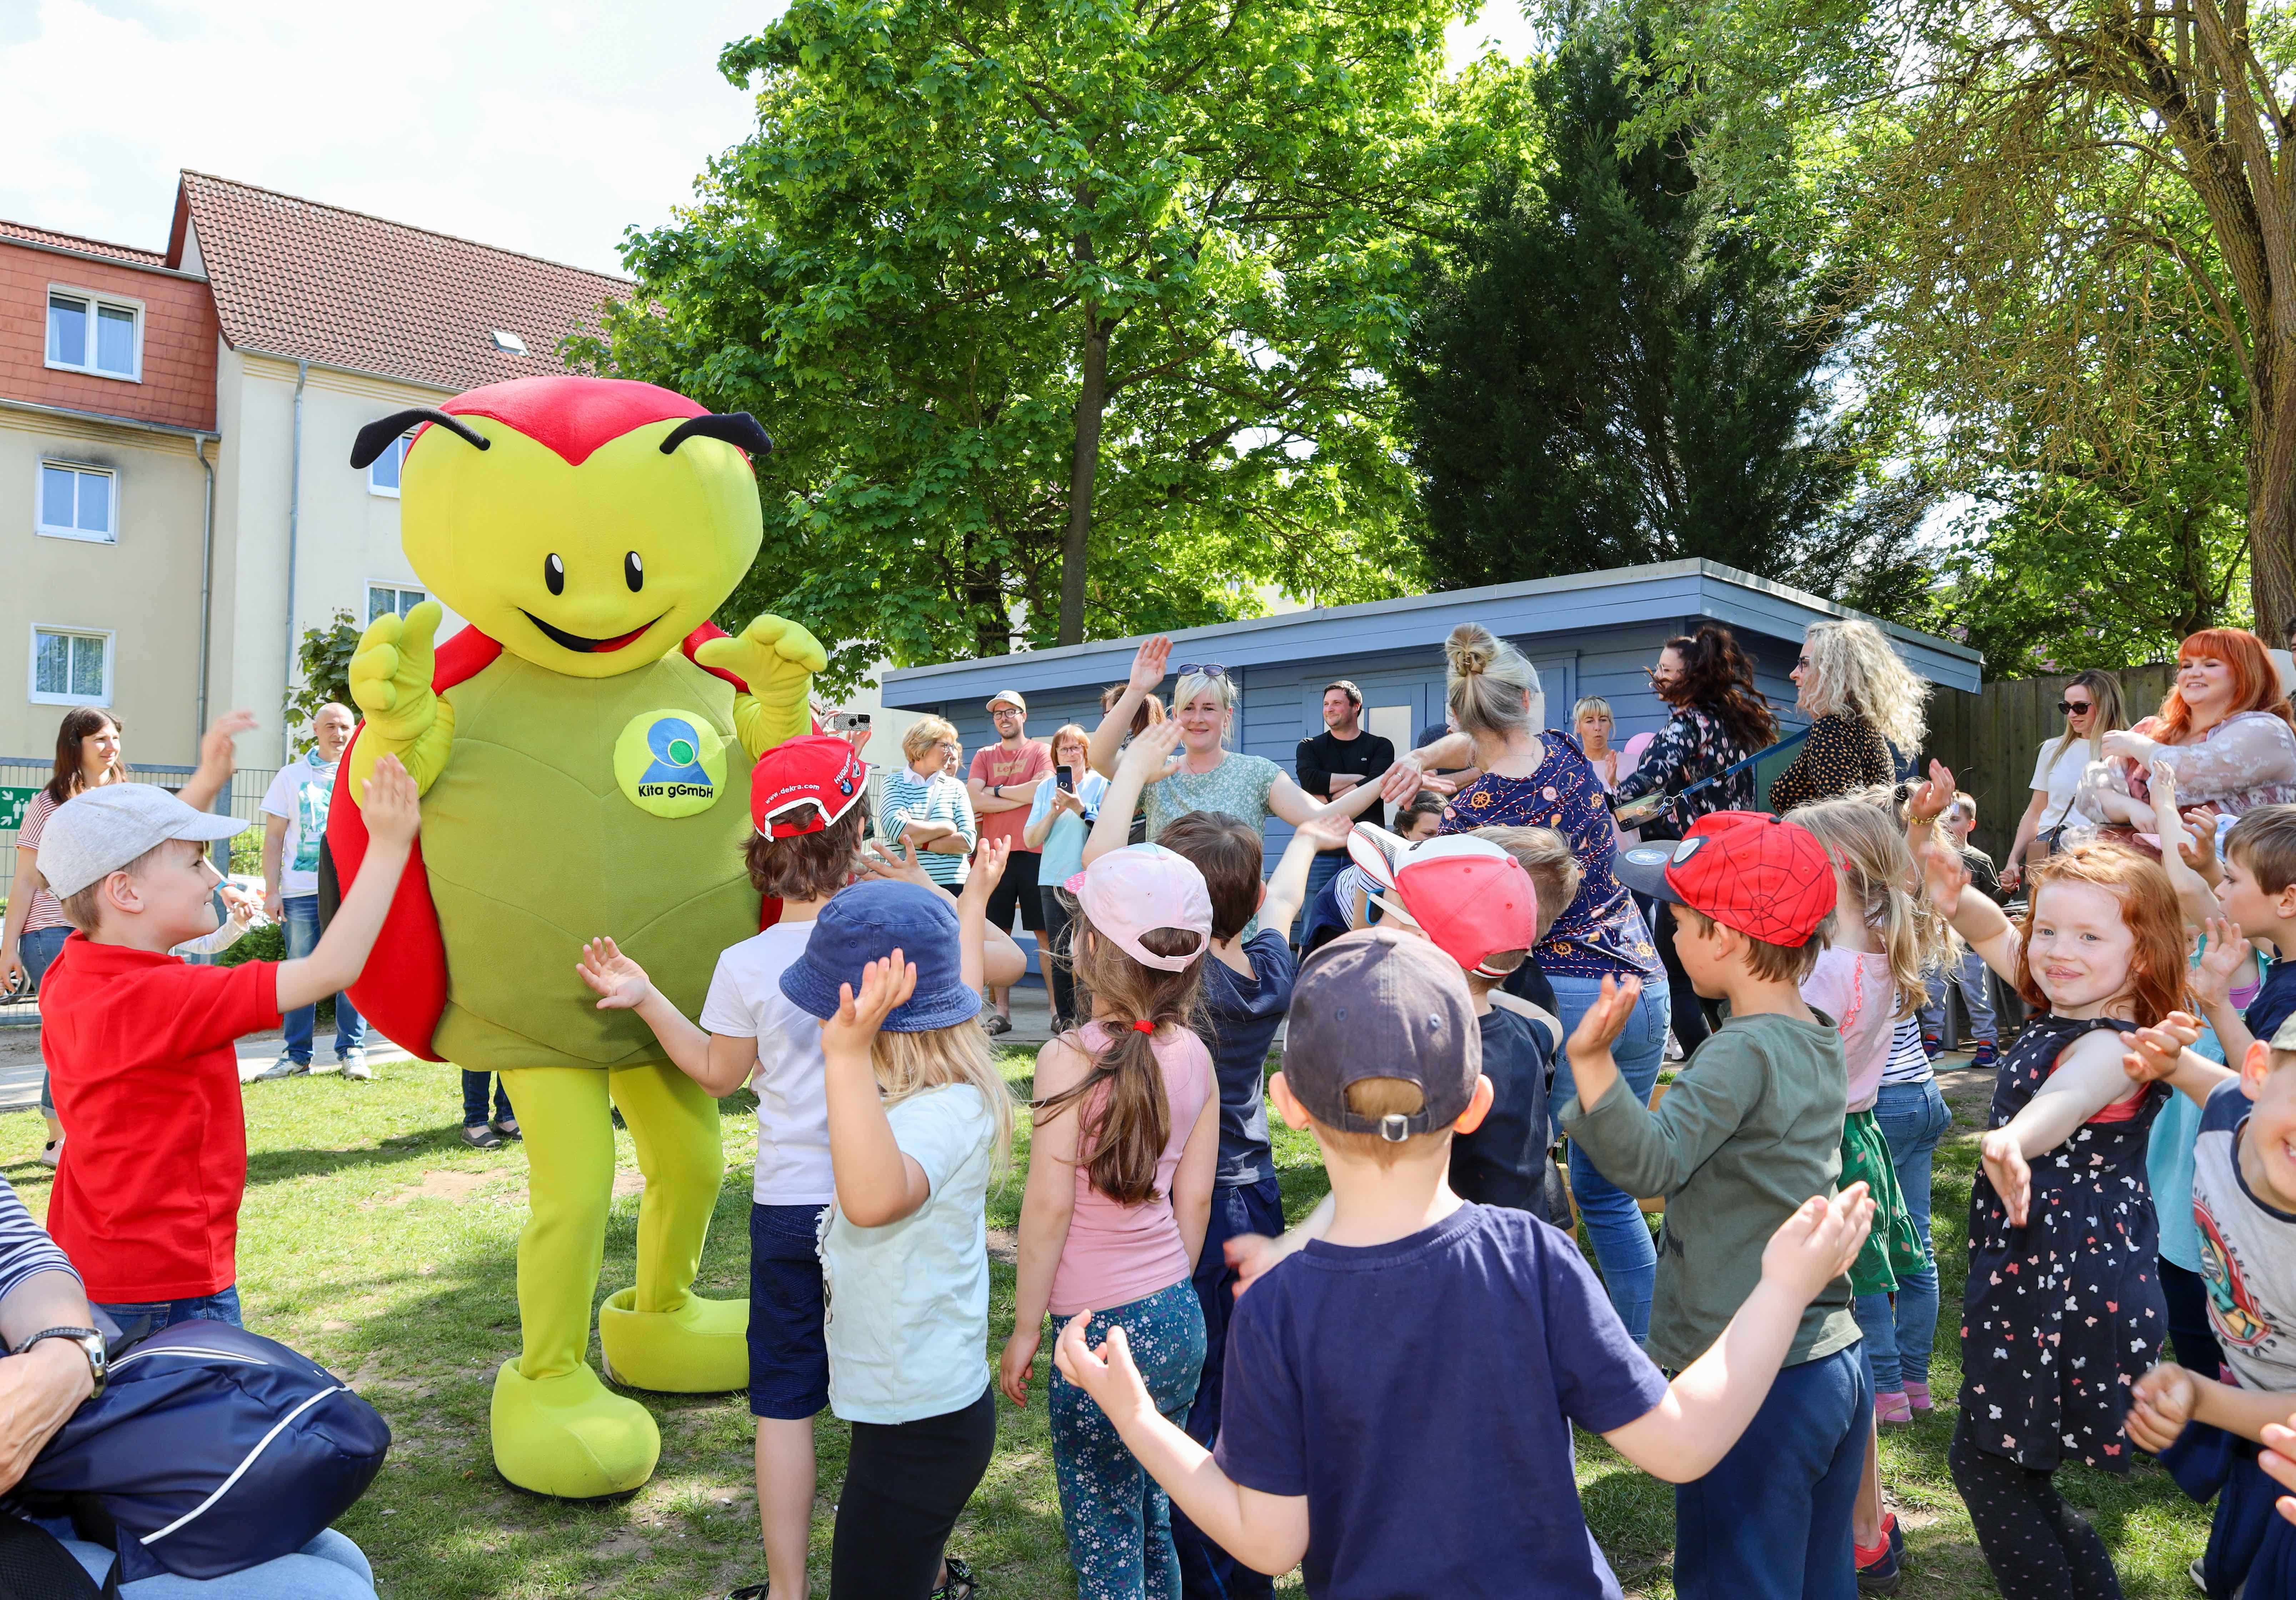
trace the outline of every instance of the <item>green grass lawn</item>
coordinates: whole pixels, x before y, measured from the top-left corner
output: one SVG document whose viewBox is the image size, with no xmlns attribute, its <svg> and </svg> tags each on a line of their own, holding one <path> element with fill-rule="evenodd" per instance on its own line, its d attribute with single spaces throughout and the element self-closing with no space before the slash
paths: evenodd
<svg viewBox="0 0 2296 1600">
<path fill-rule="evenodd" d="M 250 1172 L 240 1242 L 240 1285 L 250 1325 L 310 1354 L 345 1376 L 388 1416 L 397 1441 L 372 1491 L 340 1523 L 373 1558 L 382 1594 L 395 1600 L 563 1596 L 697 1597 L 762 1579 L 745 1398 L 647 1396 L 664 1433 L 660 1469 L 644 1489 L 620 1502 L 576 1506 L 513 1491 L 494 1475 L 487 1440 L 488 1403 L 496 1366 L 516 1350 L 515 1238 L 524 1214 L 525 1161 L 518 1147 L 476 1153 L 459 1142 L 459 1081 L 452 1067 L 400 1062 L 362 1087 L 326 1075 L 252 1087 L 247 1092 Z M 1073 1594 L 1053 1482 L 1043 1394 L 1049 1346 L 1027 1412 L 1003 1411 L 997 1455 L 952 1545 L 972 1561 L 988 1596 L 1037 1599 Z M 1904 1595 L 1946 1600 L 1995 1594 L 1947 1473 L 1950 1413 L 1884 1436 L 1882 1473 L 1907 1528 L 1911 1562 Z M 2183 1570 L 2204 1546 L 2208 1518 L 2149 1464 L 2125 1481 L 2075 1469 L 2063 1475 L 2066 1492 L 2103 1530 L 2131 1596 L 2190 1594 Z M 1631 1594 L 1670 1597 L 1671 1491 L 1582 1436 L 1578 1473 L 1590 1522 Z M 1960 1104 L 1960 1125 L 1938 1156 L 1938 1234 L 1947 1309 L 1932 1386 L 1954 1393 L 1964 1218 L 1980 1104 Z M 746 1293 L 746 1209 L 756 1131 L 747 1095 L 725 1102 L 728 1175 L 701 1274 L 704 1292 L 735 1299 Z M 42 1138 L 40 1119 L 28 1111 L 0 1121 L 0 1164 L 37 1215 L 45 1212 L 48 1173 L 33 1161 Z M 601 1295 L 628 1283 L 637 1210 L 635 1154 L 625 1134 Z M 813 1574 L 821 1593 L 847 1430 L 824 1414 L 817 1429 L 822 1468 Z M 1279 1128 L 1276 1146 L 1288 1211 L 1301 1215 L 1326 1188 L 1312 1143 Z M 989 1202 L 992 1230 L 1015 1227 L 1027 1154 L 1024 1128 L 1013 1176 Z M 989 1357 L 1010 1328 L 1014 1275 L 996 1264 Z M 1025 1090 L 1032 1056 L 1011 1052 L 1004 1063 L 1016 1090 Z"/>
</svg>

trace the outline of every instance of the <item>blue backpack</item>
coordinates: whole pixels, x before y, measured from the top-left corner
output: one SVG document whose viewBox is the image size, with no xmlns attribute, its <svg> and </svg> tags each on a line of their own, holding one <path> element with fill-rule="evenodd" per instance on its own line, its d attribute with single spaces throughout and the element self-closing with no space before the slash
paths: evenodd
<svg viewBox="0 0 2296 1600">
<path fill-rule="evenodd" d="M 115 1357 L 105 1393 L 82 1406 L 45 1448 L 7 1500 L 22 1515 L 70 1518 L 78 1537 L 118 1551 L 117 1581 L 127 1583 L 168 1571 L 194 1579 L 223 1577 L 299 1550 L 360 1497 L 380 1470 L 391 1438 L 380 1413 L 325 1369 L 282 1344 L 218 1321 L 191 1321 L 163 1329 Z"/>
</svg>

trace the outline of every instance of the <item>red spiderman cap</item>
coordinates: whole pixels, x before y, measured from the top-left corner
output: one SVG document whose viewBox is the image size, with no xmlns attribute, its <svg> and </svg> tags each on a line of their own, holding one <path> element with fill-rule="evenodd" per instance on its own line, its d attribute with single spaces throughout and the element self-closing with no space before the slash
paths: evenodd
<svg viewBox="0 0 2296 1600">
<path fill-rule="evenodd" d="M 790 739 L 768 751 L 757 763 L 751 777 L 750 808 L 757 831 L 776 840 L 822 832 L 840 819 L 865 793 L 866 768 L 851 744 L 840 737 L 810 735 Z"/>
<path fill-rule="evenodd" d="M 1808 829 L 1767 814 L 1725 810 L 1699 818 L 1682 841 L 1634 846 L 1617 856 L 1615 874 L 1630 890 L 1694 909 L 1713 920 L 1768 944 L 1801 948 L 1837 905 L 1833 867 L 1822 844 Z"/>
</svg>

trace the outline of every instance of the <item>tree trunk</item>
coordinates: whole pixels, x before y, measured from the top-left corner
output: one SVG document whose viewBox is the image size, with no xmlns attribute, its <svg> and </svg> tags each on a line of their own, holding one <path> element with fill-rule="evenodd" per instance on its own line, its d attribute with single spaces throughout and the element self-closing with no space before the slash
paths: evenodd
<svg viewBox="0 0 2296 1600">
<path fill-rule="evenodd" d="M 1109 337 L 1092 304 L 1085 308 L 1085 338 L 1081 366 L 1081 384 L 1075 416 L 1076 431 L 1069 502 L 1069 517 L 1062 545 L 1062 590 L 1056 643 L 1064 645 L 1083 643 L 1087 548 L 1095 481 L 1105 407 Z"/>
<path fill-rule="evenodd" d="M 2291 365 L 2270 335 L 2260 331 L 2255 340 L 2246 457 L 2251 590 L 2254 630 L 2270 645 L 2282 644 L 2291 620 L 2296 620 L 2296 398 L 2281 369 Z"/>
</svg>

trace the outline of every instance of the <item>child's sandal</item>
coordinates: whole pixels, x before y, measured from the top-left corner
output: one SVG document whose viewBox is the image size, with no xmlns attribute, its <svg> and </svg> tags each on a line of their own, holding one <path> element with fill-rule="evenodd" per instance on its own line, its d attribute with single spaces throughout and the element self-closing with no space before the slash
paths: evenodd
<svg viewBox="0 0 2296 1600">
<path fill-rule="evenodd" d="M 969 1566 L 962 1557 L 953 1555 L 944 1556 L 946 1577 L 942 1585 L 932 1591 L 929 1600 L 972 1600 L 978 1592 L 978 1586 Z"/>
</svg>

